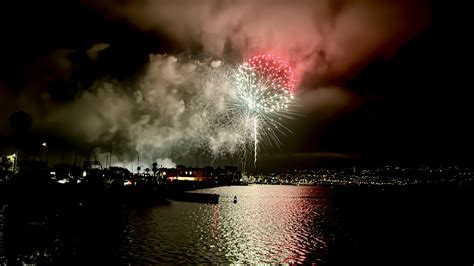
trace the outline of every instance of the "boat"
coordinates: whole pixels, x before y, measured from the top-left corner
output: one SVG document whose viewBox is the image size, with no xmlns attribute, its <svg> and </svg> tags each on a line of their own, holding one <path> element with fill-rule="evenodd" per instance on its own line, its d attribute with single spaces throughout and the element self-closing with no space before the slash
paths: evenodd
<svg viewBox="0 0 474 266">
<path fill-rule="evenodd" d="M 169 193 L 168 198 L 168 199 L 177 201 L 196 202 L 203 203 L 218 204 L 219 198 L 219 194 L 215 193 L 209 193 L 187 192 L 176 192 L 174 193 Z"/>
</svg>

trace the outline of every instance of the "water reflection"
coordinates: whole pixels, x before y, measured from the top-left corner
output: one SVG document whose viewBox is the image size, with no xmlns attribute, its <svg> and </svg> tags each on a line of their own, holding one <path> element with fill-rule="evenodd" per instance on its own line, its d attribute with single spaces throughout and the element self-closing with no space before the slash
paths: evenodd
<svg viewBox="0 0 474 266">
<path fill-rule="evenodd" d="M 50 216 L 45 231 L 42 224 L 34 224 L 30 227 L 16 226 L 0 235 L 0 265 L 9 262 L 45 264 L 146 264 L 169 263 L 311 263 L 336 265 L 357 264 L 386 264 L 387 257 L 394 261 L 439 262 L 440 257 L 465 264 L 472 262 L 472 245 L 467 244 L 474 236 L 471 213 L 473 198 L 472 188 L 448 187 L 398 187 L 381 189 L 364 187 L 354 188 L 334 188 L 283 186 L 263 186 L 256 185 L 245 187 L 223 187 L 208 191 L 221 193 L 219 205 L 178 202 L 163 206 L 120 206 L 116 204 L 81 204 L 75 207 L 71 206 Z M 29 234 L 33 228 L 40 230 L 35 234 Z M 238 203 L 233 203 L 234 196 L 238 196 Z M 0 228 L 3 223 L 0 214 Z M 38 238 L 38 233 L 46 235 Z"/>
<path fill-rule="evenodd" d="M 125 260 L 129 262 L 148 262 L 152 263 L 163 262 L 194 262 L 240 263 L 277 262 L 293 263 L 304 262 L 316 262 L 322 260 L 328 248 L 327 242 L 331 240 L 332 228 L 335 223 L 330 213 L 332 210 L 329 191 L 323 188 L 311 187 L 277 186 L 261 186 L 256 185 L 245 187 L 222 187 L 205 192 L 217 192 L 221 195 L 219 205 L 214 205 L 179 202 L 174 202 L 169 206 L 160 206 L 145 210 L 131 210 L 126 215 L 126 230 L 124 245 Z M 238 199 L 238 204 L 232 203 L 235 195 Z"/>
</svg>

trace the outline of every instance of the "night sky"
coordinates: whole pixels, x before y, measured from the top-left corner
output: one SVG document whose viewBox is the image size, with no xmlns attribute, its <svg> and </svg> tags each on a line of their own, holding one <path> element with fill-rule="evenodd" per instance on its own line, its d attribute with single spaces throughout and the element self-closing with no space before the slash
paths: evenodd
<svg viewBox="0 0 474 266">
<path fill-rule="evenodd" d="M 136 157 L 138 144 L 130 144 L 134 137 L 115 123 L 121 118 L 99 114 L 95 123 L 89 123 L 90 116 L 96 116 L 94 104 L 104 103 L 93 98 L 99 95 L 98 83 L 118 84 L 110 92 L 128 93 L 134 97 L 131 91 L 146 73 L 151 54 L 183 55 L 188 54 L 201 58 L 241 60 L 256 52 L 269 51 L 281 54 L 295 67 L 299 83 L 297 112 L 301 115 L 286 124 L 294 133 L 282 139 L 282 147 L 262 147 L 260 167 L 265 168 L 280 166 L 315 166 L 327 161 L 343 159 L 383 162 L 397 161 L 418 163 L 443 162 L 470 163 L 473 159 L 471 86 L 466 26 L 467 17 L 460 14 L 461 7 L 429 1 L 315 1 L 225 1 L 170 1 L 46 1 L 11 1 L 2 3 L 0 21 L 2 38 L 0 44 L 0 134 L 4 153 L 9 152 L 11 131 L 8 119 L 11 113 L 20 110 L 28 112 L 33 118 L 32 134 L 38 142 L 47 141 L 52 151 L 107 152 L 112 149 L 120 162 Z M 172 153 L 160 146 L 149 158 L 171 158 L 175 163 L 204 164 L 212 160 L 195 160 L 196 151 L 177 156 L 183 148 L 174 146 Z M 147 110 L 133 109 L 128 114 L 118 107 L 109 109 L 121 116 L 142 114 Z M 69 129 L 77 121 L 77 126 L 104 127 L 103 131 Z M 85 93 L 91 94 L 89 101 L 83 100 Z M 185 139 L 175 142 L 185 146 Z M 114 105 L 122 103 L 113 99 Z"/>
</svg>

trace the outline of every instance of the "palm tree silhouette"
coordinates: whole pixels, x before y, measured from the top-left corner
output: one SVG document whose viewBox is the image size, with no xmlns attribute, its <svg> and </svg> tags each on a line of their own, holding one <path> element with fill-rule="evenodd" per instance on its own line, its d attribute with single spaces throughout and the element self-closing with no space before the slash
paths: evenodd
<svg viewBox="0 0 474 266">
<path fill-rule="evenodd" d="M 11 114 L 9 118 L 10 128 L 14 130 L 13 139 L 17 149 L 15 162 L 14 163 L 14 168 L 16 168 L 19 157 L 19 153 L 24 151 L 28 147 L 28 143 L 30 140 L 28 136 L 33 123 L 32 117 L 27 113 L 23 111 L 18 111 Z"/>
</svg>

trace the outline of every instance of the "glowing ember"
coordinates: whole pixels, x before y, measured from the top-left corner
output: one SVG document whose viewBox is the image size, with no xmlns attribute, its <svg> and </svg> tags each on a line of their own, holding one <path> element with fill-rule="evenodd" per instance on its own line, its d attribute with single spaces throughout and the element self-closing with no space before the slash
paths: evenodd
<svg viewBox="0 0 474 266">
<path fill-rule="evenodd" d="M 266 78 L 272 83 L 277 84 L 285 88 L 291 92 L 294 92 L 295 88 L 296 81 L 295 74 L 293 70 L 287 61 L 283 59 L 278 56 L 271 54 L 261 54 L 253 57 L 247 60 L 247 64 L 257 73 L 261 76 Z"/>
</svg>

